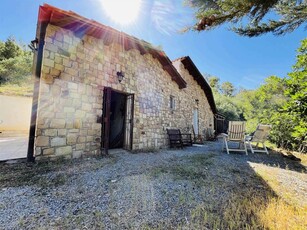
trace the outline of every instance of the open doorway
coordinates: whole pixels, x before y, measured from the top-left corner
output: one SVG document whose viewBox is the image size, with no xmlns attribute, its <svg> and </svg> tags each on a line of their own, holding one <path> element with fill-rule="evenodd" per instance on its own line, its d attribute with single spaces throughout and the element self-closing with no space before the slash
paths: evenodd
<svg viewBox="0 0 307 230">
<path fill-rule="evenodd" d="M 102 136 L 102 146 L 106 154 L 108 153 L 108 149 L 121 148 L 131 150 L 132 148 L 133 114 L 134 98 L 134 94 L 127 94 L 122 92 L 116 91 L 110 88 L 105 88 L 104 91 L 103 109 Z"/>
<path fill-rule="evenodd" d="M 111 91 L 111 96 L 110 117 L 110 124 L 109 147 L 110 149 L 117 148 L 123 148 L 124 140 L 124 129 L 125 115 L 125 111 L 126 95 L 113 91 Z"/>
</svg>

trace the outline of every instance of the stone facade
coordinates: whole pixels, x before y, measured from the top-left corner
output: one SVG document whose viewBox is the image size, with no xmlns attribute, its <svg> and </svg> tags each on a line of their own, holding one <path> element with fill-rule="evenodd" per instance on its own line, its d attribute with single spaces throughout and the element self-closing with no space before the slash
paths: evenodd
<svg viewBox="0 0 307 230">
<path fill-rule="evenodd" d="M 115 42 L 106 45 L 103 40 L 87 35 L 78 38 L 72 31 L 48 24 L 46 32 L 40 83 L 39 98 L 36 127 L 35 150 L 35 157 L 45 156 L 50 157 L 60 156 L 71 157 L 79 157 L 84 154 L 100 154 L 102 125 L 99 120 L 103 113 L 103 87 L 110 87 L 115 90 L 126 93 L 134 94 L 133 149 L 163 148 L 168 146 L 168 140 L 166 134 L 166 128 L 177 127 L 185 131 L 191 131 L 193 116 L 193 109 L 197 107 L 199 111 L 199 130 L 213 126 L 213 113 L 203 90 L 183 66 L 178 63 L 174 65 L 187 83 L 187 87 L 180 90 L 178 85 L 163 68 L 160 62 L 149 53 L 142 55 L 138 49 L 132 49 L 127 51 L 119 44 Z M 117 71 L 123 71 L 125 76 L 122 82 L 118 83 Z M 170 96 L 175 100 L 175 108 L 170 108 Z M 194 99 L 199 99 L 198 105 Z"/>
</svg>

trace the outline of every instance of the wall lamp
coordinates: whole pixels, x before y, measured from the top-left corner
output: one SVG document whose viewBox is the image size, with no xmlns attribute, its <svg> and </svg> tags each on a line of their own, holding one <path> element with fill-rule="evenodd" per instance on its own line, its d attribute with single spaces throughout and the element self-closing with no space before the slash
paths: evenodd
<svg viewBox="0 0 307 230">
<path fill-rule="evenodd" d="M 198 105 L 199 103 L 199 99 L 195 99 L 196 104 Z"/>
<path fill-rule="evenodd" d="M 38 39 L 37 38 L 33 40 L 29 43 L 31 44 L 27 46 L 33 51 L 33 52 L 38 50 Z"/>
<path fill-rule="evenodd" d="M 124 73 L 122 71 L 118 71 L 117 73 L 118 81 L 121 82 L 122 81 L 124 77 Z"/>
</svg>

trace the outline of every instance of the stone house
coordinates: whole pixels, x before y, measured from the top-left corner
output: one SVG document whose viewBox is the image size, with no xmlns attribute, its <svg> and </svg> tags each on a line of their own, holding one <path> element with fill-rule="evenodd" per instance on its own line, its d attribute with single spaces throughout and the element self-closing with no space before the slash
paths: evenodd
<svg viewBox="0 0 307 230">
<path fill-rule="evenodd" d="M 164 52 L 148 43 L 119 31 L 80 16 L 70 11 L 66 11 L 44 4 L 39 10 L 36 38 L 32 43 L 38 45 L 34 57 L 34 72 L 36 77 L 33 101 L 28 156 L 28 160 L 32 160 L 36 157 L 54 157 L 58 156 L 73 157 L 79 157 L 84 154 L 98 154 L 111 148 L 140 149 L 165 148 L 168 144 L 166 129 L 172 127 L 191 132 L 193 126 L 196 133 L 202 133 L 204 129 L 214 128 L 214 116 L 216 109 L 211 89 L 189 57 L 184 57 L 171 62 Z"/>
</svg>

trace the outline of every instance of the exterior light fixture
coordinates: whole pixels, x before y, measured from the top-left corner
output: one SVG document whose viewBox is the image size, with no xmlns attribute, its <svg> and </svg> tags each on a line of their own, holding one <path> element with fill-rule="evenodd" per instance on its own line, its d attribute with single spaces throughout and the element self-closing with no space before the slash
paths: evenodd
<svg viewBox="0 0 307 230">
<path fill-rule="evenodd" d="M 199 99 L 195 99 L 196 104 L 198 105 L 199 103 Z"/>
<path fill-rule="evenodd" d="M 124 73 L 122 71 L 118 71 L 120 72 L 117 72 L 118 81 L 121 82 L 122 81 L 124 77 Z"/>
<path fill-rule="evenodd" d="M 38 50 L 38 40 L 36 37 L 35 39 L 31 41 L 30 45 L 28 45 L 29 47 L 33 52 Z"/>
</svg>

